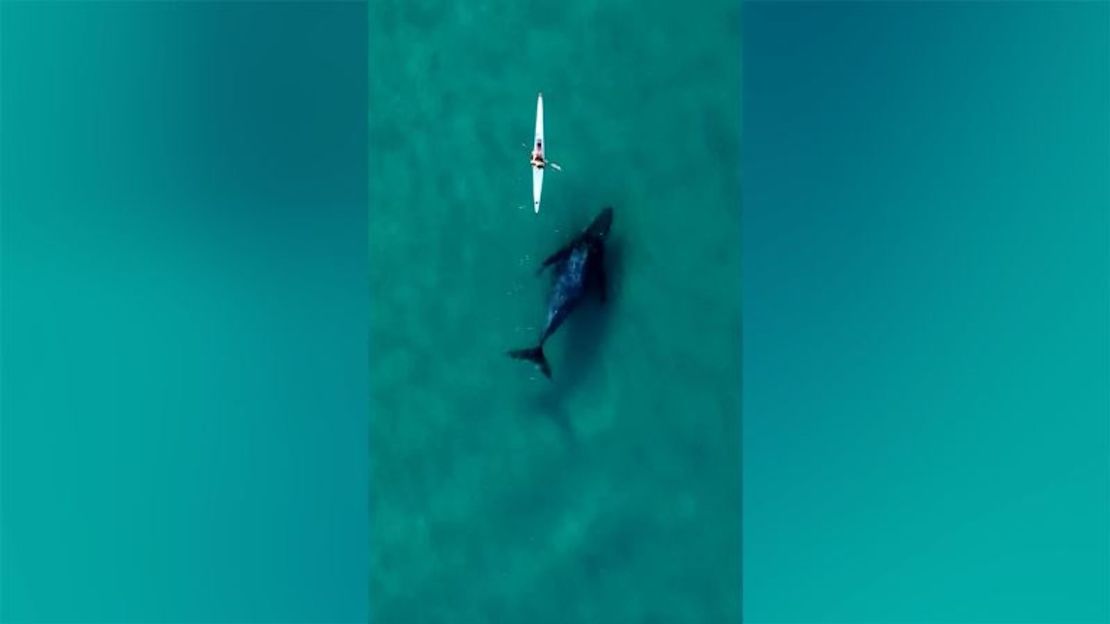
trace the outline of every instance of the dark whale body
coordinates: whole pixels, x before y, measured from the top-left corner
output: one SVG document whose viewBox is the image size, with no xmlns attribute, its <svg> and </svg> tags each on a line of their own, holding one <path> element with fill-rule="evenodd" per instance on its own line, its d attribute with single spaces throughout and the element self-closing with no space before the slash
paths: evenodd
<svg viewBox="0 0 1110 624">
<path fill-rule="evenodd" d="M 533 347 L 510 351 L 509 355 L 514 358 L 530 361 L 536 364 L 547 378 L 551 378 L 551 371 L 543 350 L 543 345 L 591 290 L 598 294 L 603 303 L 606 298 L 607 280 L 604 267 L 604 244 L 609 232 L 612 220 L 612 207 L 606 207 L 581 234 L 546 259 L 541 266 L 540 272 L 550 266 L 554 266 L 555 277 L 549 296 L 546 321 L 537 345 Z"/>
</svg>

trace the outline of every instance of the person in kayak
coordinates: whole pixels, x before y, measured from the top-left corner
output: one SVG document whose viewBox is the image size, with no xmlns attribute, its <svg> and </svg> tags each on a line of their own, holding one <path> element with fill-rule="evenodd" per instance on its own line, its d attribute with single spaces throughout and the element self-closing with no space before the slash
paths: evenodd
<svg viewBox="0 0 1110 624">
<path fill-rule="evenodd" d="M 536 145 L 532 152 L 531 159 L 531 164 L 533 167 L 542 168 L 546 165 L 546 161 L 543 155 L 542 148 L 542 140 L 536 142 Z"/>
</svg>

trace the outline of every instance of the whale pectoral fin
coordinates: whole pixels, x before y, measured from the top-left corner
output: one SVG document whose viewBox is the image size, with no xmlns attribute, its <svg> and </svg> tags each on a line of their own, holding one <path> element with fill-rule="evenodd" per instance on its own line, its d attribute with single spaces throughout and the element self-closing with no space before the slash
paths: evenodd
<svg viewBox="0 0 1110 624">
<path fill-rule="evenodd" d="M 559 250 L 544 260 L 537 273 L 542 273 L 545 268 L 562 261 L 571 253 L 572 246 L 569 245 Z"/>
</svg>

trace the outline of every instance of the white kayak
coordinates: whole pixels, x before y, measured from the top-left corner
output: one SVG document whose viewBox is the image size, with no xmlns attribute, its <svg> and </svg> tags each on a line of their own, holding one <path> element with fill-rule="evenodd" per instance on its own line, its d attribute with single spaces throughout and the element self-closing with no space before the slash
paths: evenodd
<svg viewBox="0 0 1110 624">
<path fill-rule="evenodd" d="M 533 148 L 534 152 L 538 152 L 541 158 L 544 158 L 543 115 L 543 106 L 542 93 L 539 93 L 537 101 L 535 129 L 535 134 Z M 533 165 L 533 189 L 534 209 L 535 213 L 539 213 L 544 171 L 544 166 Z"/>
</svg>

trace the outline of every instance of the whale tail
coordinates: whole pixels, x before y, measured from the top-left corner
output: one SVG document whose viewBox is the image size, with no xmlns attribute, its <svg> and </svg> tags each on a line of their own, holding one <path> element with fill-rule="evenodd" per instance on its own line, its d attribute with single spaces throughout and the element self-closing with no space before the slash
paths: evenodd
<svg viewBox="0 0 1110 624">
<path fill-rule="evenodd" d="M 551 378 L 551 373 L 549 365 L 544 353 L 542 344 L 535 347 L 515 350 L 507 352 L 509 356 L 515 359 L 520 359 L 532 362 L 538 366 L 543 374 L 549 379 Z"/>
</svg>

